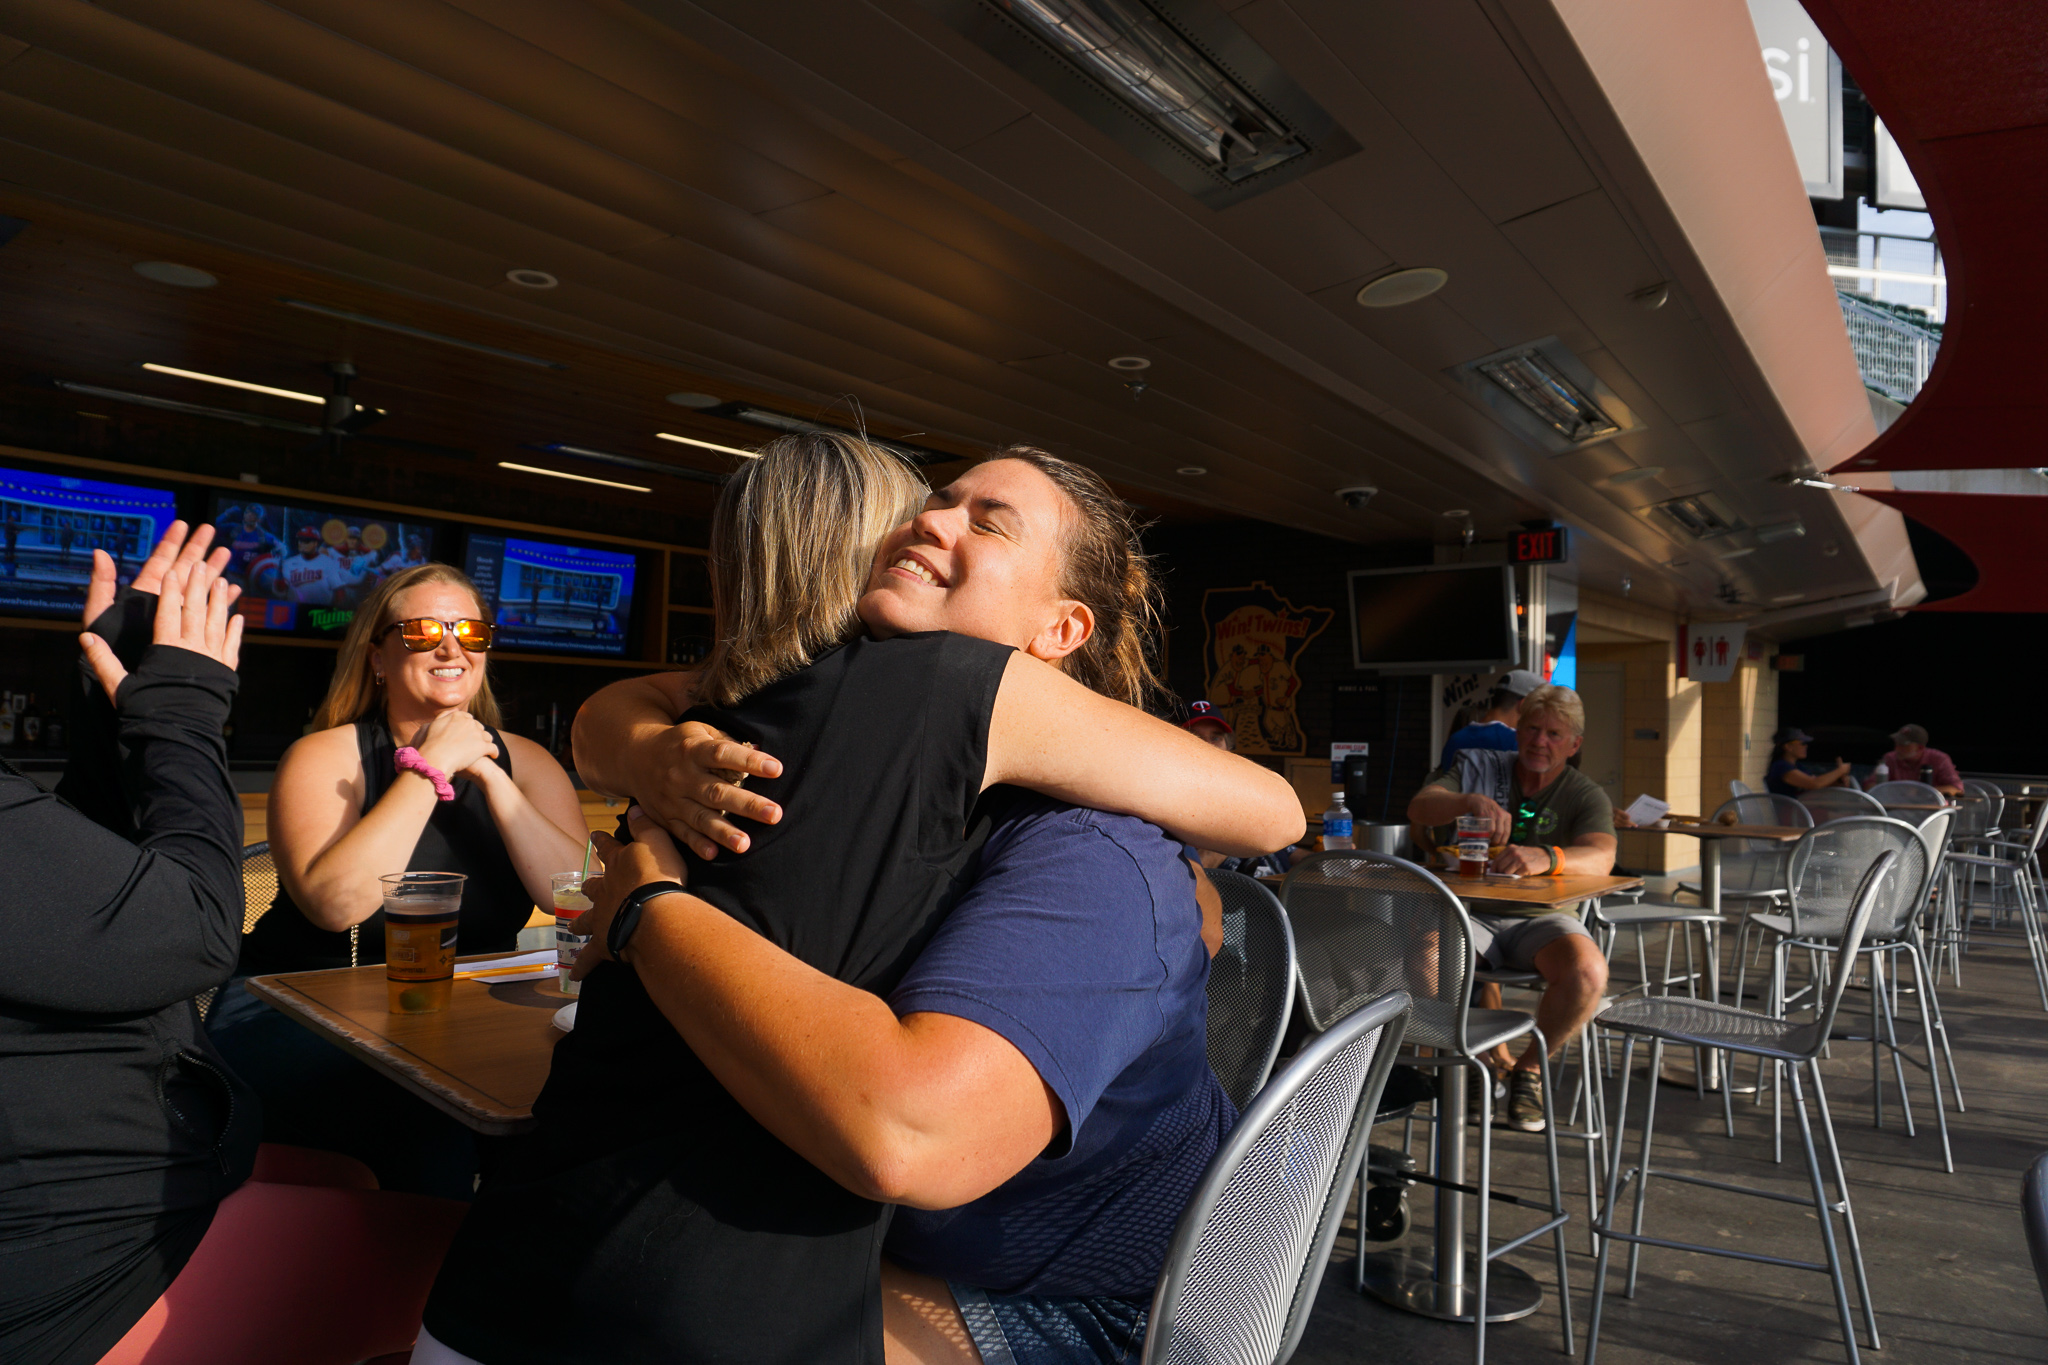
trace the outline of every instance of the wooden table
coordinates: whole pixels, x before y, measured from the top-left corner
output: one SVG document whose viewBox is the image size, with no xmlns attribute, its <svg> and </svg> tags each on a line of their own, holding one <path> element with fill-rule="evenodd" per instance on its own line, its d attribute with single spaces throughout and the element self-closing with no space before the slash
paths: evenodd
<svg viewBox="0 0 2048 1365">
<path fill-rule="evenodd" d="M 245 984 L 254 995 L 478 1133 L 496 1136 L 520 1133 L 533 1127 L 532 1105 L 548 1075 L 554 1043 L 563 1035 L 552 1023 L 555 1012 L 575 999 L 560 992 L 551 978 L 492 984 L 489 980 L 455 980 L 449 1009 L 417 1016 L 389 1013 L 384 965 L 369 966 L 252 977 Z M 458 958 L 458 969 L 506 955 Z"/>
<path fill-rule="evenodd" d="M 1563 876 L 1531 875 L 1518 878 L 1490 875 L 1477 879 L 1466 879 L 1453 873 L 1442 878 L 1455 895 L 1481 910 L 1507 914 L 1509 906 L 1538 907 L 1553 911 L 1576 909 L 1588 901 L 1617 892 L 1642 887 L 1642 877 L 1614 875 L 1569 875 Z"/>
</svg>

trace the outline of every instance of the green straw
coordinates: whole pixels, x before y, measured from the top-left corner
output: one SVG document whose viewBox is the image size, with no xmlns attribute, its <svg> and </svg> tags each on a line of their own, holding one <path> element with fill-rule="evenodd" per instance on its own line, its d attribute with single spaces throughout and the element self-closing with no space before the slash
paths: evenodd
<svg viewBox="0 0 2048 1365">
<path fill-rule="evenodd" d="M 583 879 L 587 880 L 591 858 L 594 851 L 594 842 L 587 837 L 584 861 L 581 875 Z"/>
</svg>

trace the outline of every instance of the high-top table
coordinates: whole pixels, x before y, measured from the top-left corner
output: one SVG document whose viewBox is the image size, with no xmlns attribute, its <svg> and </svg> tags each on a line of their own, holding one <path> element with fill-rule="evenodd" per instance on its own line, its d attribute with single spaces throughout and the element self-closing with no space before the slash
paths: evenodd
<svg viewBox="0 0 2048 1365">
<path fill-rule="evenodd" d="M 533 1127 L 532 1106 L 548 1076 L 554 1044 L 563 1034 L 553 1026 L 554 1013 L 575 999 L 558 990 L 553 977 L 505 982 L 464 975 L 508 954 L 458 958 L 449 1008 L 428 1014 L 391 1014 L 383 965 L 249 977 L 246 988 L 289 1018 L 480 1134 L 498 1136 L 524 1132 Z"/>
</svg>

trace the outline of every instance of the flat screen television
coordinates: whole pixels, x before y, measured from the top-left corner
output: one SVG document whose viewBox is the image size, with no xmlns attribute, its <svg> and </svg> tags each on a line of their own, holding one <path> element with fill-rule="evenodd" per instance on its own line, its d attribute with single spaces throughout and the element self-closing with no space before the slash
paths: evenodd
<svg viewBox="0 0 2048 1365">
<path fill-rule="evenodd" d="M 119 581 L 128 582 L 177 514 L 174 495 L 169 490 L 0 467 L 0 612 L 76 618 L 82 613 L 95 549 L 103 549 L 115 560 Z"/>
<path fill-rule="evenodd" d="M 466 571 L 486 598 L 496 626 L 497 644 L 506 649 L 622 656 L 627 653 L 637 561 L 635 554 L 472 530 L 467 541 Z"/>
<path fill-rule="evenodd" d="M 238 605 L 247 628 L 335 637 L 347 627 L 357 608 L 390 573 L 433 560 L 434 526 L 423 519 L 220 494 L 213 509 L 217 545 L 227 545 L 232 553 L 226 576 L 245 589 Z"/>
<path fill-rule="evenodd" d="M 1423 673 L 1479 672 L 1515 665 L 1519 658 L 1512 570 L 1504 564 L 1352 571 L 1348 576 L 1355 667 L 1390 672 Z"/>
</svg>

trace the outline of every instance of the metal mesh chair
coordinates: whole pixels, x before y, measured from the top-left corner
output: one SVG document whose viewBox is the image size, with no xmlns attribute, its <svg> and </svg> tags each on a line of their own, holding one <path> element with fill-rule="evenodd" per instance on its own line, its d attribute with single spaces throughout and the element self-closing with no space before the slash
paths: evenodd
<svg viewBox="0 0 2048 1365">
<path fill-rule="evenodd" d="M 1721 840 L 1721 894 L 1724 899 L 1782 901 L 1785 895 L 1787 846 L 1766 840 Z M 1737 824 L 1807 828 L 1815 824 L 1815 816 L 1796 799 L 1768 793 L 1754 793 L 1733 797 L 1715 810 L 1710 819 L 1717 822 L 1731 815 Z M 1704 896 L 1701 883 L 1681 882 L 1679 889 L 1695 896 Z"/>
<path fill-rule="evenodd" d="M 1344 1215 L 1345 1197 L 1363 1159 L 1373 1112 L 1402 1039 L 1408 996 L 1396 991 L 1362 1005 L 1310 1043 L 1261 1091 L 1214 1158 L 1176 1229 L 1154 1294 L 1142 1359 L 1148 1365 L 1280 1365 L 1295 1354 Z"/>
<path fill-rule="evenodd" d="M 245 846 L 242 853 L 242 873 L 245 895 L 243 934 L 248 934 L 274 903 L 279 889 L 278 873 L 269 843 L 265 841 Z"/>
<path fill-rule="evenodd" d="M 1849 1362 L 1859 1361 L 1846 1277 L 1834 1233 L 1834 1214 L 1842 1215 L 1853 1269 L 1873 1350 L 1879 1347 L 1876 1320 L 1865 1273 L 1849 1194 L 1817 1060 L 1829 1037 L 1851 973 L 1839 971 L 1814 1021 L 1805 1023 L 1773 1018 L 1714 1002 L 1671 998 L 1625 1000 L 1602 1014 L 1596 1024 L 1625 1034 L 1614 1158 L 1609 1167 L 1603 1208 L 1607 1222 L 1597 1228 L 1601 1239 L 1585 1365 L 1595 1364 L 1611 1254 L 1616 1241 L 1630 1244 L 1626 1294 L 1633 1298 L 1641 1248 L 1647 1245 L 1826 1273 L 1830 1277 Z M 1661 1053 L 1667 1043 L 1740 1053 L 1789 1068 L 1811 1191 L 1810 1200 L 1651 1167 Z M 1808 1205 L 1819 1219 L 1825 1262 L 1790 1260 L 1724 1245 L 1706 1245 L 1643 1235 L 1649 1182 L 1654 1176 L 1726 1192 Z M 1631 1225 L 1623 1228 L 1617 1216 L 1629 1092 L 1635 1046 L 1644 1037 L 1651 1041 L 1640 1157 L 1627 1178 L 1636 1185 Z M 1870 866 L 1855 894 L 1839 940 L 1845 959 L 1855 955 L 1874 912 L 1890 890 L 1899 854 L 1888 849 Z M 1838 1200 L 1830 1197 L 1806 1104 L 1804 1080 L 1809 1076 Z"/>
<path fill-rule="evenodd" d="M 242 870 L 245 901 L 242 932 L 246 935 L 274 902 L 278 889 L 278 878 L 275 864 L 267 841 L 244 846 L 242 853 Z M 197 1012 L 203 1020 L 217 997 L 219 987 L 211 987 L 196 996 Z"/>
<path fill-rule="evenodd" d="M 1857 815 L 1882 815 L 1884 811 L 1882 804 L 1868 794 L 1856 789 L 1843 787 L 1827 787 L 1804 793 L 1799 799 L 1812 815 L 1816 823 Z"/>
<path fill-rule="evenodd" d="M 1295 966 L 1295 941 L 1284 910 L 1272 892 L 1253 878 L 1226 870 L 1208 874 L 1223 902 L 1224 942 L 1211 964 L 1207 988 L 1207 1047 L 1210 1064 L 1236 1108 L 1242 1113 L 1267 1080 L 1279 1052 L 1292 1009 Z"/>
<path fill-rule="evenodd" d="M 1731 780 L 1729 784 L 1731 797 L 1739 797 L 1754 794 L 1753 789 L 1740 780 Z"/>
<path fill-rule="evenodd" d="M 1464 1082 L 1457 1069 L 1487 1071 L 1481 1054 L 1534 1032 L 1534 1017 L 1521 1011 L 1474 1009 L 1470 1002 L 1476 967 L 1469 916 L 1460 900 L 1430 871 L 1396 858 L 1355 850 L 1313 854 L 1293 866 L 1280 895 L 1296 934 L 1299 1001 L 1310 1029 L 1323 1032 L 1367 1002 L 1391 991 L 1404 991 L 1414 1000 L 1405 1036 L 1408 1044 L 1432 1049 L 1432 1056 L 1414 1058 L 1417 1065 L 1443 1070 L 1437 1107 L 1438 1147 L 1453 1151 L 1451 1169 L 1411 1177 L 1438 1187 L 1438 1240 L 1452 1227 L 1462 1243 L 1464 1185 L 1458 1182 L 1463 1152 Z M 1565 1351 L 1573 1351 L 1561 1188 L 1551 1070 L 1546 1049 L 1539 1048 L 1550 1205 L 1514 1200 L 1546 1215 L 1542 1225 L 1497 1247 L 1490 1246 L 1490 1205 L 1497 1196 L 1491 1191 L 1492 1089 L 1482 1086 L 1477 1197 L 1478 1248 L 1472 1258 L 1477 1358 L 1483 1365 L 1488 1269 L 1494 1258 L 1547 1232 L 1553 1234 Z M 1463 1260 L 1451 1271 L 1450 1292 L 1455 1299 L 1466 1295 Z M 1356 1283 L 1365 1287 L 1368 1258 L 1357 1261 Z"/>
<path fill-rule="evenodd" d="M 1983 806 L 1985 810 L 1984 822 L 1986 831 L 1994 834 L 1998 831 L 2006 802 L 2004 789 L 1996 783 L 1987 780 L 1964 778 L 1965 795 L 1977 797 L 1982 800 L 1970 804 Z"/>
<path fill-rule="evenodd" d="M 1968 878 L 1987 877 L 1993 900 L 1994 926 L 2001 888 L 2011 892 L 2011 907 L 2018 918 L 2033 963 L 2043 1008 L 2048 1010 L 2048 942 L 2040 921 L 2043 893 L 2040 857 L 2044 842 L 2048 842 L 2048 800 L 2042 800 L 2029 836 L 2022 839 L 1994 838 L 1979 840 L 1972 852 L 1952 852 L 1949 861 Z M 1973 910 L 1966 906 L 1963 922 L 1965 934 L 1972 932 Z"/>
<path fill-rule="evenodd" d="M 1868 789 L 1866 794 L 1889 808 L 1895 803 L 1910 805 L 1945 805 L 1948 799 L 1945 794 L 1930 784 L 1911 780 L 1888 780 Z"/>
<path fill-rule="evenodd" d="M 1883 962 L 1898 951 L 1910 952 L 1914 960 L 1924 1037 L 1947 1170 L 1953 1171 L 1934 1033 L 1935 1006 L 1929 1003 L 1932 983 L 1913 937 L 1938 866 L 1938 848 L 1931 845 L 1926 831 L 1890 817 L 1847 817 L 1816 828 L 1793 846 L 1791 913 L 1755 916 L 1752 922 L 1760 931 L 1776 935 L 1768 1012 L 1781 1018 L 1797 997 L 1788 995 L 1787 976 L 1791 952 L 1802 948 L 1816 966 L 1811 990 L 1819 992 L 1825 979 L 1819 970 L 1820 959 L 1843 953 L 1836 972 L 1845 977 L 1853 974 L 1856 952 L 1842 952 L 1843 935 L 1869 869 L 1887 852 L 1895 855 L 1892 874 L 1872 914 L 1861 951 L 1870 961 L 1871 1034 L 1867 1037 L 1872 1049 L 1874 1122 L 1883 1126 L 1883 1053 L 1889 1048 L 1897 1078 L 1908 1137 L 1916 1135 L 1903 1066 L 1908 1059 L 1898 1046 L 1891 997 L 1884 984 Z M 1774 1125 L 1782 1154 L 1781 1113 Z M 1945 833 L 1945 820 L 1932 832 Z"/>
</svg>

